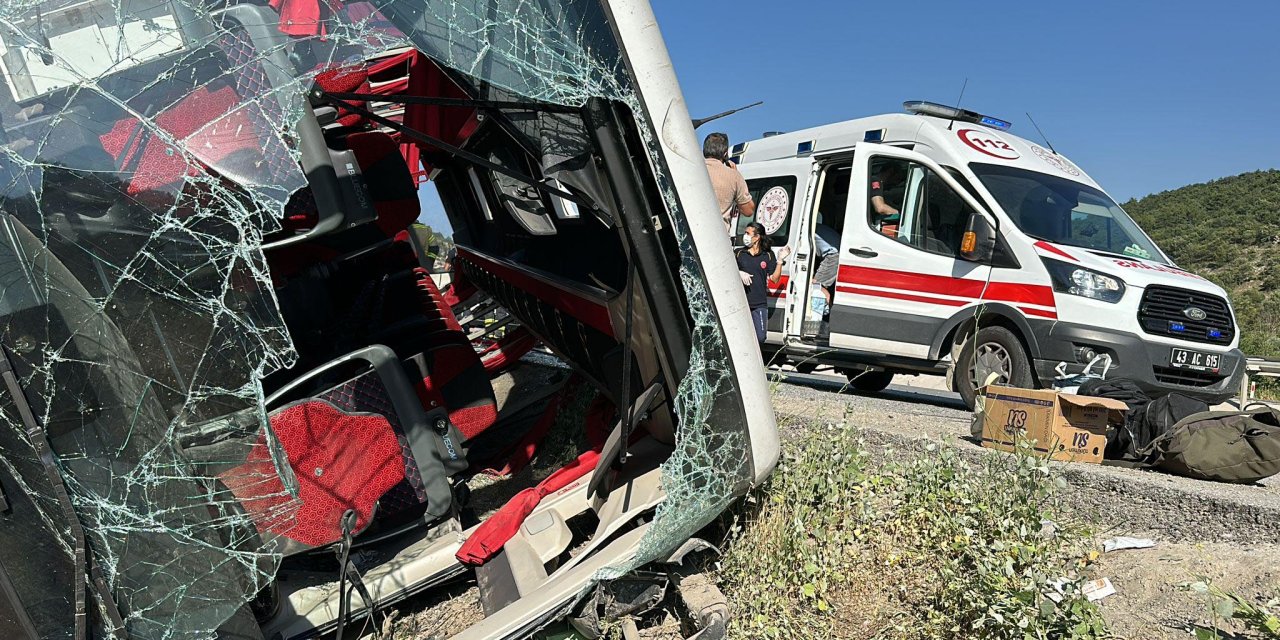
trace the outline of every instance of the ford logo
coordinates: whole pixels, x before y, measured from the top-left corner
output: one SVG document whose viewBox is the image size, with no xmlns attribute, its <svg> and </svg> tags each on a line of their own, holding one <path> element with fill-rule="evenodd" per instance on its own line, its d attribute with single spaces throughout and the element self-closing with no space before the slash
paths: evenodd
<svg viewBox="0 0 1280 640">
<path fill-rule="evenodd" d="M 1192 320 L 1201 321 L 1205 320 L 1207 318 L 1207 314 L 1203 309 L 1194 306 L 1183 309 L 1182 313 L 1188 318 Z"/>
</svg>

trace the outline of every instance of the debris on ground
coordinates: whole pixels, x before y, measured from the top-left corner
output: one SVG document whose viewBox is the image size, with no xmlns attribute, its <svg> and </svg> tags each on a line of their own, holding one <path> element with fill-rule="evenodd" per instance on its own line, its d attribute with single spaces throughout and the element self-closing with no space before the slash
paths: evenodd
<svg viewBox="0 0 1280 640">
<path fill-rule="evenodd" d="M 1125 536 L 1119 536 L 1117 537 L 1103 541 L 1103 549 L 1104 553 L 1110 553 L 1116 551 L 1130 549 L 1143 549 L 1155 547 L 1155 542 L 1147 538 L 1137 538 Z"/>
<path fill-rule="evenodd" d="M 1104 577 L 1084 583 L 1081 587 L 1081 591 L 1086 598 L 1091 602 L 1095 602 L 1117 593 L 1116 589 L 1108 578 Z"/>
</svg>

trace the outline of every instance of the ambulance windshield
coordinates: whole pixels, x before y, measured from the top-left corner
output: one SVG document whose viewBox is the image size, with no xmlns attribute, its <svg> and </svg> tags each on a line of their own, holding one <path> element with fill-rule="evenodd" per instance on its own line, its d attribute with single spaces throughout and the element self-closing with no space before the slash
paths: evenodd
<svg viewBox="0 0 1280 640">
<path fill-rule="evenodd" d="M 971 167 L 985 186 L 1021 230 L 1031 236 L 1051 242 L 1167 264 L 1167 260 L 1154 243 L 1110 197 L 1098 190 L 1078 182 L 1028 170 L 989 164 L 973 163 Z"/>
</svg>

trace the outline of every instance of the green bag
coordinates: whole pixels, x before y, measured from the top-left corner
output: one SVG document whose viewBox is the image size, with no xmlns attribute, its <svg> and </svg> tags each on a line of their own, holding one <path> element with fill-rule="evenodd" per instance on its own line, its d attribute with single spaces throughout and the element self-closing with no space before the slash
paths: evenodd
<svg viewBox="0 0 1280 640">
<path fill-rule="evenodd" d="M 1144 449 L 1145 466 L 1154 467 L 1170 473 L 1200 479 L 1234 483 L 1253 483 L 1280 472 L 1280 410 L 1263 406 L 1242 411 L 1211 411 L 1194 414 L 1181 420 Z"/>
</svg>

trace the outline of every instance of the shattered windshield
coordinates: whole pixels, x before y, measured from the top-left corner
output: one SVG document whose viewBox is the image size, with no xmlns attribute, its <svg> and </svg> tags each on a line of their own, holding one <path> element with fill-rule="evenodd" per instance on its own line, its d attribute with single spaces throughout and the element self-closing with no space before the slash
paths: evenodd
<svg viewBox="0 0 1280 640">
<path fill-rule="evenodd" d="M 282 317 L 263 247 L 297 241 L 296 219 L 314 220 L 320 194 L 308 161 L 308 126 L 345 116 L 306 101 L 312 87 L 378 57 L 415 47 L 481 100 L 524 99 L 579 109 L 591 98 L 613 99 L 634 109 L 661 184 L 662 161 L 601 3 L 593 1 L 415 0 L 333 3 L 316 0 L 274 0 L 267 6 L 208 0 L 12 0 L 0 7 L 0 262 L 3 266 L 0 340 L 14 379 L 3 406 L 4 455 L 0 462 L 0 484 L 27 488 L 50 565 L 89 580 L 17 581 L 22 603 L 60 602 L 35 620 L 40 638 L 73 638 L 73 604 L 84 601 L 101 627 L 124 626 L 134 638 L 205 637 L 269 585 L 283 556 L 278 534 L 297 506 L 296 483 L 267 420 L 262 379 L 295 363 L 294 341 Z M 667 494 L 640 554 L 615 574 L 658 557 L 707 523 L 729 503 L 750 457 L 741 432 L 708 429 L 732 387 L 722 336 L 671 187 L 663 191 L 681 244 L 683 278 L 696 344 L 673 406 L 679 426 L 676 452 L 663 466 Z M 541 162 L 542 173 L 602 202 L 599 179 L 591 175 L 586 132 L 575 114 L 550 110 L 534 116 L 502 116 Z M 246 510 L 247 495 L 260 507 Z"/>
</svg>

